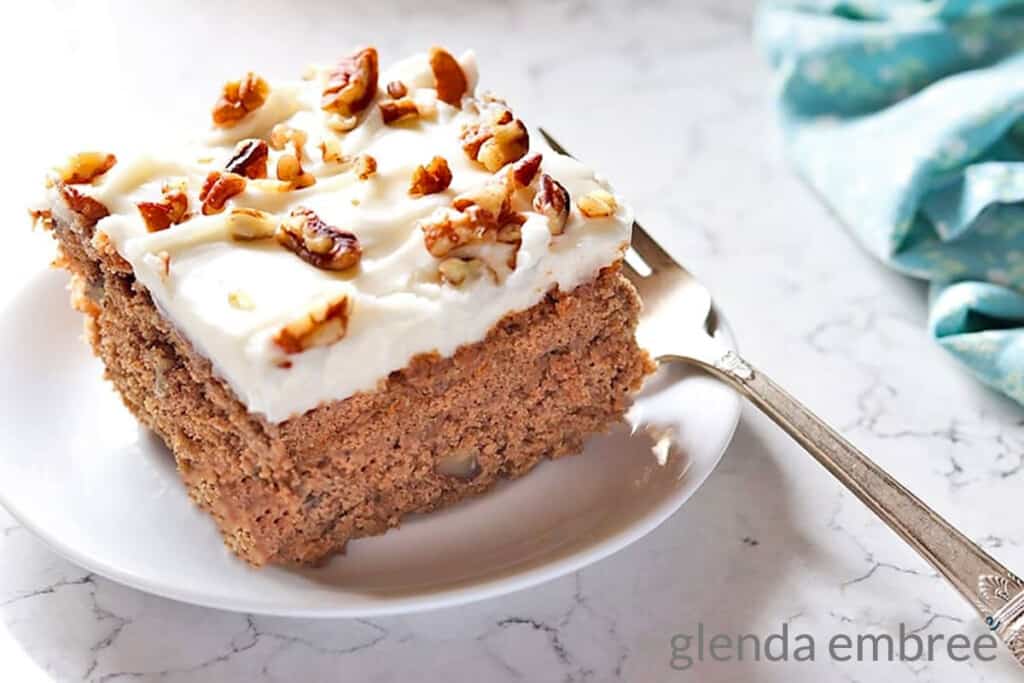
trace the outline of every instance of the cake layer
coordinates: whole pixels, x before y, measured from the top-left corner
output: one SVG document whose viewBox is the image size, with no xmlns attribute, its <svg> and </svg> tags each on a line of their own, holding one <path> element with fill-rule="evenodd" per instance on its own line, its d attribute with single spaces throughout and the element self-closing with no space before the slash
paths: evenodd
<svg viewBox="0 0 1024 683">
<path fill-rule="evenodd" d="M 379 389 L 331 402 L 277 425 L 249 411 L 191 343 L 158 311 L 146 286 L 135 278 L 129 265 L 86 222 L 57 219 L 53 225 L 66 265 L 73 274 L 75 304 L 87 315 L 88 337 L 128 408 L 169 445 L 192 498 L 216 520 L 228 546 L 250 563 L 314 563 L 343 548 L 350 538 L 383 533 L 410 513 L 427 511 L 486 490 L 502 477 L 519 477 L 544 459 L 580 451 L 584 437 L 620 418 L 651 364 L 633 338 L 640 304 L 632 287 L 613 266 L 571 291 L 551 289 L 532 308 L 504 316 L 478 342 L 462 345 L 449 357 L 424 353 L 388 376 Z"/>
<path fill-rule="evenodd" d="M 620 259 L 629 239 L 631 217 L 589 168 L 542 147 L 501 100 L 475 93 L 476 67 L 470 54 L 456 61 L 441 49 L 405 61 L 377 76 L 376 53 L 365 49 L 335 66 L 314 69 L 299 83 L 267 83 L 253 74 L 227 87 L 214 113 L 214 129 L 204 140 L 141 156 L 88 157 L 53 180 L 49 207 L 63 222 L 91 217 L 173 327 L 209 362 L 247 409 L 274 423 L 376 386 L 419 354 L 452 355 L 460 346 L 482 340 L 504 315 L 536 306 L 554 286 L 564 293 L 593 279 L 601 269 Z"/>
</svg>

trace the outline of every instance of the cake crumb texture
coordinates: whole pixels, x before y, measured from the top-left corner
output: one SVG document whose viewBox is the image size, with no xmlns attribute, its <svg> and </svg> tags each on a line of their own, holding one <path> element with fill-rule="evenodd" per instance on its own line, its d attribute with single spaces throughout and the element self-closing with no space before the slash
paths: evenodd
<svg viewBox="0 0 1024 683">
<path fill-rule="evenodd" d="M 592 281 L 569 292 L 553 291 L 532 308 L 504 316 L 481 342 L 461 346 L 451 358 L 424 353 L 380 382 L 378 390 L 327 403 L 276 425 L 247 411 L 210 365 L 160 313 L 129 267 L 86 222 L 58 219 L 53 224 L 64 264 L 71 272 L 74 304 L 86 317 L 87 337 L 128 409 L 167 443 L 191 498 L 214 518 L 228 547 L 252 565 L 316 563 L 344 549 L 348 539 L 379 534 L 398 525 L 406 514 L 429 511 L 486 491 L 500 479 L 520 477 L 543 460 L 580 452 L 586 436 L 603 430 L 620 418 L 653 364 L 633 339 L 640 304 L 634 289 L 615 267 L 606 268 Z"/>
</svg>

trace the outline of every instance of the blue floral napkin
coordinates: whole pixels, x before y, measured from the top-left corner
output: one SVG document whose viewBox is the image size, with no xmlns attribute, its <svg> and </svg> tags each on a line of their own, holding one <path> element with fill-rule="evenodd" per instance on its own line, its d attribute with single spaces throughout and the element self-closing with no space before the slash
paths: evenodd
<svg viewBox="0 0 1024 683">
<path fill-rule="evenodd" d="M 791 156 L 803 175 L 870 251 L 894 268 L 932 283 L 930 327 L 936 339 L 982 380 L 1024 404 L 1024 0 L 770 0 L 762 4 L 755 31 L 779 78 L 782 117 Z"/>
</svg>

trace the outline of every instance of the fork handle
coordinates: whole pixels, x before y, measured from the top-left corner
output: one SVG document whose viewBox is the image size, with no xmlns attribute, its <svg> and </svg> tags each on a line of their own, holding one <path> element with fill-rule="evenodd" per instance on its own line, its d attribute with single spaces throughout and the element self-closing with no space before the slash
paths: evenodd
<svg viewBox="0 0 1024 683">
<path fill-rule="evenodd" d="M 973 605 L 992 632 L 1005 643 L 1017 661 L 1024 666 L 1024 582 L 956 529 L 822 420 L 768 377 L 745 361 L 732 350 L 705 368 L 735 387 L 780 426 L 938 571 Z"/>
</svg>

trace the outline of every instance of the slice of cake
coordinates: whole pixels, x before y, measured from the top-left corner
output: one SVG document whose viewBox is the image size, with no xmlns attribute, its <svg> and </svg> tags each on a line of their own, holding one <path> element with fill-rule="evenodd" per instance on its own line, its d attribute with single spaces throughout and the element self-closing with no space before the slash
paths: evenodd
<svg viewBox="0 0 1024 683">
<path fill-rule="evenodd" d="M 429 511 L 490 488 L 499 478 L 522 476 L 542 460 L 580 451 L 585 438 L 619 419 L 652 363 L 633 340 L 640 302 L 618 268 L 630 237 L 631 216 L 604 182 L 582 164 L 540 146 L 503 100 L 477 92 L 475 60 L 436 48 L 379 73 L 377 51 L 367 47 L 329 67 L 311 69 L 303 81 L 271 84 L 252 72 L 224 86 L 204 140 L 142 155 L 78 153 L 48 179 L 48 204 L 32 212 L 58 239 L 61 263 L 72 273 L 73 304 L 85 314 L 88 338 L 128 408 L 170 447 L 191 498 L 214 518 L 231 550 L 252 564 L 315 562 L 343 549 L 350 538 L 382 533 L 410 513 Z"/>
</svg>

